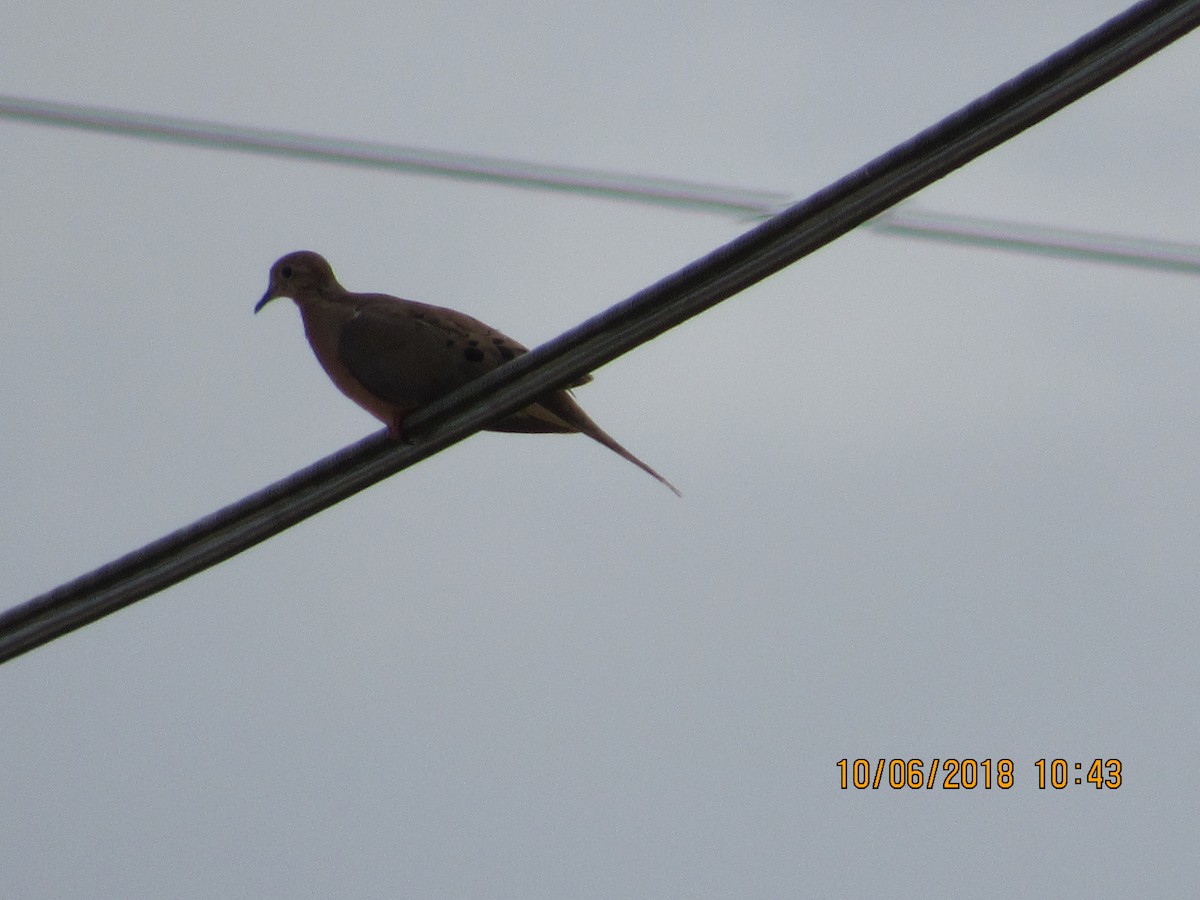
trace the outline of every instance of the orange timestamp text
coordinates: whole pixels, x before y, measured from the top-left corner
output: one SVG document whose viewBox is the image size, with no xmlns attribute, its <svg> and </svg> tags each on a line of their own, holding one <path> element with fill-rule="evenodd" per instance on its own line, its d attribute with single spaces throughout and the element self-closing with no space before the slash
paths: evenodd
<svg viewBox="0 0 1200 900">
<path fill-rule="evenodd" d="M 877 789 L 1008 790 L 1014 787 L 1017 781 L 1015 764 L 1011 758 L 933 758 L 855 759 L 843 758 L 836 762 L 840 789 Z M 1072 786 L 1089 785 L 1097 789 L 1118 789 L 1122 783 L 1122 765 L 1119 759 L 1095 759 L 1077 762 L 1061 758 L 1043 759 L 1034 762 L 1038 788 L 1060 790 Z"/>
</svg>

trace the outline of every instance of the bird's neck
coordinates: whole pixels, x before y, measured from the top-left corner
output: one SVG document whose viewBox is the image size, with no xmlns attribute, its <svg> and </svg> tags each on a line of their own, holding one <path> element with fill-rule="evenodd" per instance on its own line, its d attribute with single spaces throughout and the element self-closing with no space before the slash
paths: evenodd
<svg viewBox="0 0 1200 900">
<path fill-rule="evenodd" d="M 352 318 L 356 311 L 353 305 L 317 296 L 296 301 L 301 314 L 306 336 L 318 359 L 326 370 L 330 372 L 331 366 L 337 366 L 338 348 L 338 337 L 344 324 Z"/>
</svg>

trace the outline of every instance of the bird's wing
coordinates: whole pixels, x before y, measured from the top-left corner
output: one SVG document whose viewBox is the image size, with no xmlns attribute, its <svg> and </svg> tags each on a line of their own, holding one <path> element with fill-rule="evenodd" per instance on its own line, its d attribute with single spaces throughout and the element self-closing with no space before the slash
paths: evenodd
<svg viewBox="0 0 1200 900">
<path fill-rule="evenodd" d="M 527 348 L 475 318 L 453 310 L 381 295 L 364 297 L 353 316 L 341 327 L 337 350 L 339 360 L 369 392 L 402 409 L 416 409 L 526 352 Z M 531 430 L 522 426 L 523 413 L 504 421 L 508 430 Z M 543 421 L 547 427 L 531 429 L 557 431 L 574 430 Z M 591 379 L 588 375 L 579 384 Z"/>
</svg>

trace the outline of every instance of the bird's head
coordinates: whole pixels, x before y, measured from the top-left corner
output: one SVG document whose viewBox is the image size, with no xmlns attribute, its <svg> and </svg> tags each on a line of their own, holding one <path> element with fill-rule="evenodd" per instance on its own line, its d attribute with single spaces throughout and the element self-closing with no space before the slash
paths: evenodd
<svg viewBox="0 0 1200 900">
<path fill-rule="evenodd" d="M 271 268 L 268 288 L 254 309 L 255 314 L 274 298 L 286 297 L 298 300 L 311 294 L 323 292 L 337 284 L 333 271 L 329 263 L 320 254 L 310 251 L 297 251 L 280 258 Z"/>
</svg>

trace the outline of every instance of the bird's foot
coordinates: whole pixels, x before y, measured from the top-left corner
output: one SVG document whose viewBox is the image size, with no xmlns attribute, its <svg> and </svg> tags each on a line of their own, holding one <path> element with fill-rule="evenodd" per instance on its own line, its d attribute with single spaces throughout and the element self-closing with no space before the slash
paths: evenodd
<svg viewBox="0 0 1200 900">
<path fill-rule="evenodd" d="M 396 415 L 388 422 L 387 429 L 390 437 L 395 441 L 399 443 L 410 443 L 411 441 L 404 428 L 403 422 L 404 416 Z"/>
</svg>

